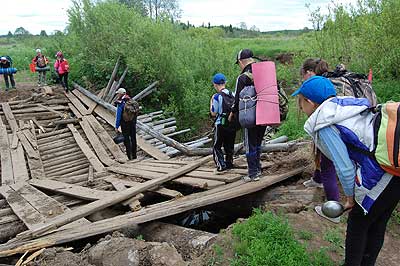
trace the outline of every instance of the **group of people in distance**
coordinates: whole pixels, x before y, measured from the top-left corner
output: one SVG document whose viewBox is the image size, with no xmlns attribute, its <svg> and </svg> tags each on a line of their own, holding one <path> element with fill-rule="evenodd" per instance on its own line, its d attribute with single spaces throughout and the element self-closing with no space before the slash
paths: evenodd
<svg viewBox="0 0 400 266">
<path fill-rule="evenodd" d="M 37 48 L 36 51 L 36 56 L 32 60 L 32 64 L 33 68 L 32 71 L 38 73 L 38 86 L 47 85 L 46 74 L 50 69 L 49 65 L 49 61 L 47 57 L 42 53 L 41 49 Z M 68 82 L 69 64 L 60 50 L 55 55 L 56 59 L 54 63 L 54 70 L 57 74 L 57 77 L 65 91 L 68 92 L 69 90 Z M 10 82 L 13 89 L 16 87 L 13 73 L 6 73 L 6 71 L 3 75 L 5 81 L 6 91 L 10 88 Z M 12 61 L 11 57 L 7 56 L 2 56 L 0 59 L 0 68 L 12 68 Z"/>
<path fill-rule="evenodd" d="M 327 200 L 340 201 L 340 197 L 337 176 L 342 186 L 345 200 L 344 208 L 350 210 L 348 216 L 345 249 L 345 266 L 374 265 L 383 244 L 387 223 L 400 199 L 400 177 L 391 175 L 383 170 L 374 157 L 362 152 L 354 152 L 347 146 L 350 139 L 350 145 L 357 145 L 373 149 L 373 113 L 369 112 L 371 105 L 369 99 L 346 96 L 341 96 L 330 80 L 324 76 L 328 71 L 328 65 L 326 61 L 319 59 L 307 59 L 301 69 L 302 86 L 291 95 L 297 97 L 300 110 L 309 116 L 303 128 L 313 140 L 316 169 L 313 177 L 303 184 L 308 187 L 324 187 Z M 214 75 L 212 81 L 217 93 L 211 97 L 210 106 L 211 115 L 216 117 L 213 152 L 217 172 L 221 172 L 234 167 L 233 161 L 234 141 L 237 128 L 224 125 L 225 117 L 228 116 L 228 121 L 234 121 L 238 115 L 238 109 L 239 93 L 245 86 L 254 85 L 253 81 L 245 75 L 245 71 L 251 71 L 251 65 L 256 62 L 250 49 L 244 49 L 237 54 L 237 62 L 241 69 L 241 73 L 236 80 L 236 87 L 234 95 L 226 88 L 226 77 L 221 73 Z M 260 161 L 261 145 L 265 131 L 265 126 L 256 126 L 252 128 L 244 128 L 244 143 L 249 174 L 243 177 L 243 181 L 247 182 L 260 180 L 262 170 Z M 315 210 L 318 214 L 334 223 L 340 222 L 340 218 L 328 218 L 321 210 L 321 206 L 316 206 Z M 230 114 L 226 114 L 226 103 L 231 103 L 231 97 L 235 97 L 230 109 Z M 225 151 L 225 159 L 222 150 L 223 146 Z"/>
</svg>

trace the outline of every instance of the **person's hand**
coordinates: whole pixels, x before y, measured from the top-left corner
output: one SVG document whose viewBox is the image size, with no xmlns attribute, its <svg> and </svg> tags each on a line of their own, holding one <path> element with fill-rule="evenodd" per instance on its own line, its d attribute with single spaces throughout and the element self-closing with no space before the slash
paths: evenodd
<svg viewBox="0 0 400 266">
<path fill-rule="evenodd" d="M 234 113 L 230 112 L 232 113 L 229 114 L 228 121 L 231 122 L 234 120 Z"/>
<path fill-rule="evenodd" d="M 115 128 L 115 132 L 118 133 L 120 133 L 120 129 L 119 128 Z"/>
<path fill-rule="evenodd" d="M 353 208 L 355 204 L 355 201 L 353 196 L 346 196 L 346 201 L 344 205 L 344 210 L 349 210 Z"/>
</svg>

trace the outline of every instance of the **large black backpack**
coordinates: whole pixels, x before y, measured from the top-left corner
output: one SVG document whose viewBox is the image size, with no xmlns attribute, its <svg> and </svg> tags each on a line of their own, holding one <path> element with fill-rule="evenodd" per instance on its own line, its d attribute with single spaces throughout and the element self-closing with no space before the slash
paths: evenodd
<svg viewBox="0 0 400 266">
<path fill-rule="evenodd" d="M 218 114 L 218 117 L 221 117 L 221 125 L 227 128 L 236 129 L 236 121 L 233 121 L 229 122 L 228 119 L 229 116 L 232 111 L 232 107 L 234 103 L 235 99 L 235 98 L 231 91 L 227 94 L 223 92 L 219 92 L 218 95 L 221 95 L 222 99 L 222 110 L 221 114 Z"/>
<path fill-rule="evenodd" d="M 334 72 L 327 72 L 322 75 L 329 79 L 333 84 L 336 90 L 338 96 L 352 96 L 358 98 L 366 98 L 370 101 L 371 107 L 377 106 L 377 97 L 372 87 L 371 83 L 368 79 L 366 75 L 350 72 L 343 68 L 337 67 Z"/>
</svg>

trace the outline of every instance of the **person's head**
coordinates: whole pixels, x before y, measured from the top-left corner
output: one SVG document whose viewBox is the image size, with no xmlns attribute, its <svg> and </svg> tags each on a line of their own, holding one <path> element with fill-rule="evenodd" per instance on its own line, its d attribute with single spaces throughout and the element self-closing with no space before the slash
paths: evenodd
<svg viewBox="0 0 400 266">
<path fill-rule="evenodd" d="M 295 91 L 292 96 L 298 95 L 298 100 L 299 106 L 303 112 L 310 116 L 318 107 L 322 103 L 329 98 L 336 96 L 336 91 L 333 85 L 330 80 L 324 77 L 318 76 L 314 76 L 304 81 L 300 88 Z"/>
<path fill-rule="evenodd" d="M 7 59 L 7 58 L 3 56 L 3 57 L 0 58 L 1 63 L 5 64 L 8 60 Z"/>
<path fill-rule="evenodd" d="M 41 49 L 37 48 L 39 49 L 36 49 L 36 53 L 39 57 L 41 54 Z"/>
<path fill-rule="evenodd" d="M 226 80 L 226 79 L 225 75 L 221 73 L 218 73 L 214 75 L 212 80 L 214 87 L 217 91 L 220 91 L 225 88 Z"/>
<path fill-rule="evenodd" d="M 116 95 L 121 96 L 126 94 L 126 89 L 124 88 L 119 88 L 115 93 Z"/>
<path fill-rule="evenodd" d="M 56 54 L 56 58 L 59 60 L 64 58 L 62 57 L 64 57 L 62 52 L 60 51 L 59 50 Z"/>
<path fill-rule="evenodd" d="M 300 75 L 301 75 L 303 80 L 306 80 L 311 77 L 315 75 L 321 76 L 323 74 L 329 71 L 329 67 L 327 62 L 325 60 L 321 59 L 315 59 L 311 58 L 306 60 L 305 61 L 302 66 L 300 71 Z"/>
<path fill-rule="evenodd" d="M 242 70 L 249 64 L 254 63 L 255 61 L 253 52 L 249 49 L 244 49 L 239 51 L 236 58 L 236 62 Z"/>
</svg>

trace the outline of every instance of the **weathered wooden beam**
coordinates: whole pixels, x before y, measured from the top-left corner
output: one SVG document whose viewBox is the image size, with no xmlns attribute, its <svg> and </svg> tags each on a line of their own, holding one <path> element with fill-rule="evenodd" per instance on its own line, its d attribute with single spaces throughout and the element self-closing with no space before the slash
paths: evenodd
<svg viewBox="0 0 400 266">
<path fill-rule="evenodd" d="M 115 78 L 117 74 L 119 65 L 120 65 L 120 57 L 118 57 L 118 58 L 115 65 L 112 73 L 107 85 L 104 90 L 103 95 L 103 100 L 108 94 L 108 92 L 111 87 L 113 82 L 115 81 Z"/>
<path fill-rule="evenodd" d="M 139 93 L 132 98 L 134 100 L 139 101 L 149 94 L 155 90 L 156 90 L 156 86 L 157 86 L 159 82 L 157 81 L 154 82 L 144 89 Z"/>
</svg>

